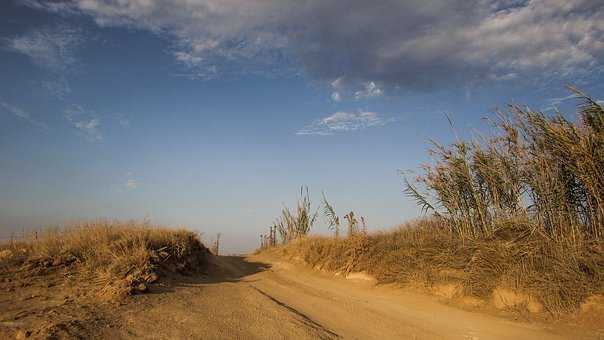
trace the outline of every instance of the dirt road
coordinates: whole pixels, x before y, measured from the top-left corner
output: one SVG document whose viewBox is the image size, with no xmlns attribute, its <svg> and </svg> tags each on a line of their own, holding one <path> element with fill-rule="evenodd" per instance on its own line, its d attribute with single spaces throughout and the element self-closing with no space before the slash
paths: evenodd
<svg viewBox="0 0 604 340">
<path fill-rule="evenodd" d="M 534 324 L 515 322 L 489 315 L 463 310 L 442 304 L 432 297 L 387 287 L 375 287 L 367 283 L 355 282 L 265 258 L 252 256 L 248 257 L 221 257 L 205 278 L 171 283 L 166 290 L 139 296 L 136 302 L 127 306 L 115 315 L 120 315 L 119 326 L 103 331 L 100 335 L 109 337 L 171 339 L 199 338 L 210 339 L 452 339 L 553 339 L 577 338 L 577 334 L 572 336 L 557 334 Z"/>
</svg>

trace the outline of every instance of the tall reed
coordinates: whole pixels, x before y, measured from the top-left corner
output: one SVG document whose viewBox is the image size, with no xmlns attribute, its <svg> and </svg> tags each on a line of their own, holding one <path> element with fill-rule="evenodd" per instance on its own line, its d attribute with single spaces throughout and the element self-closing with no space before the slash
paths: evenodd
<svg viewBox="0 0 604 340">
<path fill-rule="evenodd" d="M 269 228 L 269 235 L 260 235 L 260 247 L 265 248 L 276 245 L 277 241 L 277 231 L 282 242 L 284 244 L 308 234 L 317 220 L 318 214 L 318 208 L 313 214 L 308 188 L 300 187 L 300 196 L 297 203 L 296 209 L 292 211 L 286 206 L 282 207 L 281 215 L 273 223 Z"/>
<path fill-rule="evenodd" d="M 570 88 L 580 102 L 577 121 L 571 121 L 558 112 L 550 116 L 541 112 L 518 106 L 511 106 L 508 114 L 499 113 L 494 125 L 499 131 L 495 135 L 469 141 L 457 141 L 448 147 L 436 143 L 430 152 L 437 159 L 433 165 L 425 165 L 422 173 L 414 184 L 406 180 L 406 193 L 417 201 L 424 210 L 433 212 L 442 219 L 451 231 L 464 238 L 490 237 L 496 234 L 512 230 L 517 233 L 539 233 L 554 241 L 577 245 L 586 240 L 602 240 L 604 227 L 604 108 L 599 103 L 576 89 Z M 427 191 L 421 193 L 421 186 Z"/>
</svg>

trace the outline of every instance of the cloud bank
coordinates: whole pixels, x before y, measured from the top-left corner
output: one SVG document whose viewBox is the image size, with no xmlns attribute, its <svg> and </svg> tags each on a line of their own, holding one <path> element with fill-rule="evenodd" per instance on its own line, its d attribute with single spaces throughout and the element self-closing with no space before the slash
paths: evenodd
<svg viewBox="0 0 604 340">
<path fill-rule="evenodd" d="M 102 26 L 128 26 L 177 37 L 172 56 L 193 75 L 208 78 L 227 72 L 276 72 L 295 63 L 309 76 L 332 82 L 335 78 L 358 87 L 373 82 L 376 87 L 422 90 L 455 85 L 506 81 L 581 78 L 587 78 L 601 72 L 604 55 L 604 2 L 597 0 L 424 0 L 328 1 L 211 0 L 199 1 L 169 0 L 78 0 L 54 2 L 27 0 L 29 6 L 65 15 L 87 15 Z M 39 56 L 32 47 L 32 54 L 40 61 L 56 63 L 53 57 Z M 25 50 L 30 45 L 23 41 Z"/>
</svg>

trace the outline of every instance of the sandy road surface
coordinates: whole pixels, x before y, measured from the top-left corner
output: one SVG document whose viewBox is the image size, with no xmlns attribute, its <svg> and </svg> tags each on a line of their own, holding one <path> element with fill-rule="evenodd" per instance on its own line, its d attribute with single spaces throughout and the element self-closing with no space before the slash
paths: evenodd
<svg viewBox="0 0 604 340">
<path fill-rule="evenodd" d="M 459 309 L 440 303 L 432 297 L 387 287 L 374 287 L 365 283 L 336 278 L 303 268 L 261 257 L 220 257 L 209 275 L 202 279 L 194 279 L 169 285 L 170 292 L 160 291 L 154 294 L 140 296 L 135 304 L 128 306 L 115 315 L 120 315 L 119 326 L 102 332 L 103 337 L 175 339 L 195 338 L 204 339 L 456 339 L 557 339 L 579 338 L 577 334 L 573 335 L 554 333 L 538 325 L 511 321 L 493 316 Z"/>
</svg>

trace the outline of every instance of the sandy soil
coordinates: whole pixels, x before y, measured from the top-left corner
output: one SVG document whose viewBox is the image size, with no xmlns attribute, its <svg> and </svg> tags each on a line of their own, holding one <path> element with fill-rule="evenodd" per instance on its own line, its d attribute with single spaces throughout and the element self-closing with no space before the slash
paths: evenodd
<svg viewBox="0 0 604 340">
<path fill-rule="evenodd" d="M 165 279 L 150 288 L 150 293 L 131 297 L 124 303 L 94 301 L 85 286 L 65 284 L 64 276 L 70 273 L 65 269 L 50 269 L 37 279 L 24 279 L 32 276 L 13 276 L 10 282 L 0 275 L 0 338 L 28 337 L 41 338 L 176 339 L 473 339 L 562 339 L 597 338 L 603 334 L 571 327 L 546 327 L 540 324 L 515 321 L 488 314 L 459 309 L 439 302 L 437 298 L 387 286 L 376 286 L 370 281 L 339 278 L 264 256 L 215 258 L 206 275 L 187 277 L 176 276 Z"/>
</svg>

